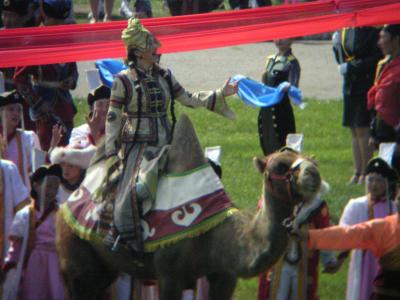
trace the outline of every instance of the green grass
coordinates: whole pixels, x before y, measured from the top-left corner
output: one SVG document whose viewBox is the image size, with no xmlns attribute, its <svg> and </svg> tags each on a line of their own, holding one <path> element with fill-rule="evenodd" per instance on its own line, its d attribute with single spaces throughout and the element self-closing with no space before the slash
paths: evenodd
<svg viewBox="0 0 400 300">
<path fill-rule="evenodd" d="M 237 114 L 237 119 L 232 122 L 203 109 L 193 110 L 176 105 L 178 115 L 184 112 L 188 114 L 193 122 L 203 147 L 221 145 L 223 153 L 222 157 L 223 179 L 224 184 L 233 201 L 239 208 L 255 212 L 261 189 L 261 176 L 253 169 L 252 156 L 261 156 L 256 125 L 258 111 L 243 104 L 236 99 L 230 99 L 230 105 Z M 340 101 L 323 101 L 311 100 L 303 111 L 295 107 L 297 131 L 305 134 L 304 152 L 315 156 L 319 163 L 319 167 L 323 177 L 331 186 L 331 191 L 325 198 L 329 205 L 332 222 L 337 223 L 344 205 L 350 198 L 362 195 L 364 191 L 362 187 L 345 185 L 352 172 L 350 133 L 341 126 L 342 105 Z M 336 275 L 321 274 L 319 292 L 322 300 L 344 299 L 346 283 L 347 265 Z M 236 290 L 235 299 L 255 299 L 257 288 L 257 279 L 240 280 Z M 84 101 L 78 101 L 77 105 L 80 112 L 76 118 L 77 125 L 82 123 L 87 109 Z"/>
</svg>

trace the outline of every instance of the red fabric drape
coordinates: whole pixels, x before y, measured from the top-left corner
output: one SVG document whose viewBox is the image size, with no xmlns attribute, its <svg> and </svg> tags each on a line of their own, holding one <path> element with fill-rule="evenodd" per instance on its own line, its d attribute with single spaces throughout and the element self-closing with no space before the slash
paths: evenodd
<svg viewBox="0 0 400 300">
<path fill-rule="evenodd" d="M 398 0 L 326 0 L 297 4 L 276 6 L 253 9 L 174 17 L 145 19 L 141 22 L 158 37 L 162 44 L 161 53 L 167 53 L 196 50 L 259 42 L 280 38 L 284 38 L 308 35 L 331 31 L 348 26 L 368 26 L 400 22 L 400 4 Z M 125 48 L 120 38 L 121 32 L 126 25 L 126 20 L 106 23 L 56 26 L 49 27 L 11 29 L 0 31 L 0 67 L 6 67 L 56 63 L 121 57 L 125 57 Z"/>
</svg>

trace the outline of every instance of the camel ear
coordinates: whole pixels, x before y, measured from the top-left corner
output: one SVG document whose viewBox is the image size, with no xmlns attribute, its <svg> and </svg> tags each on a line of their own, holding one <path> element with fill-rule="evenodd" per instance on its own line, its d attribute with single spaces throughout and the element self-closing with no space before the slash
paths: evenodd
<svg viewBox="0 0 400 300">
<path fill-rule="evenodd" d="M 263 160 L 257 157 L 254 157 L 253 160 L 254 165 L 258 172 L 260 172 L 262 175 L 265 171 L 266 167 L 266 162 Z"/>
</svg>

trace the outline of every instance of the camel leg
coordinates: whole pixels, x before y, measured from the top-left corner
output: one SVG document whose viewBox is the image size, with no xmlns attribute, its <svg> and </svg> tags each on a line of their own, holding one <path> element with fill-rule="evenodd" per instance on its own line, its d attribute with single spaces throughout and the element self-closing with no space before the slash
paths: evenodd
<svg viewBox="0 0 400 300">
<path fill-rule="evenodd" d="M 101 261 L 89 243 L 76 236 L 71 230 L 59 214 L 56 222 L 57 238 L 56 242 L 60 263 L 61 272 L 63 277 L 67 297 L 71 300 L 97 300 L 102 298 L 106 289 L 116 278 L 116 274 L 108 269 Z"/>
<path fill-rule="evenodd" d="M 178 280 L 170 278 L 160 278 L 158 282 L 159 282 L 159 299 L 162 300 L 181 300 L 183 288 L 182 283 L 180 280 Z"/>
<path fill-rule="evenodd" d="M 209 300 L 231 300 L 236 286 L 237 277 L 232 274 L 226 273 L 221 274 L 212 274 L 208 276 L 210 286 L 209 291 Z"/>
</svg>

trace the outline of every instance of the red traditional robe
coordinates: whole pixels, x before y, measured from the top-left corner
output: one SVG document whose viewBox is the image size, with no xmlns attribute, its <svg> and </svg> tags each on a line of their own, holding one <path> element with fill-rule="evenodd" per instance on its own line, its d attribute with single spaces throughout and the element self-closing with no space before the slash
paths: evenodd
<svg viewBox="0 0 400 300">
<path fill-rule="evenodd" d="M 282 292 L 285 294 L 290 295 L 293 292 L 297 293 L 296 299 L 313 300 L 319 299 L 317 292 L 318 290 L 318 270 L 320 255 L 320 251 L 307 251 L 307 248 L 305 244 L 299 244 L 299 247 L 301 247 L 299 261 L 295 264 L 297 280 L 295 283 L 297 286 L 297 291 L 289 290 L 286 288 L 282 288 L 289 291 L 279 291 L 280 286 L 291 286 L 288 284 L 281 284 L 281 280 L 288 280 L 282 271 L 286 262 L 285 259 L 285 254 L 272 269 L 265 273 L 260 275 L 259 279 L 258 300 L 275 299 L 282 296 Z M 299 225 L 300 229 L 324 228 L 330 226 L 330 221 L 328 208 L 325 201 L 320 201 L 318 205 L 312 207 L 307 216 Z M 291 299 L 289 295 L 287 298 L 287 299 Z"/>
<path fill-rule="evenodd" d="M 386 64 L 377 80 L 368 93 L 368 109 L 375 109 L 378 116 L 389 125 L 394 128 L 397 128 L 400 124 L 400 55 L 390 62 Z"/>
</svg>

